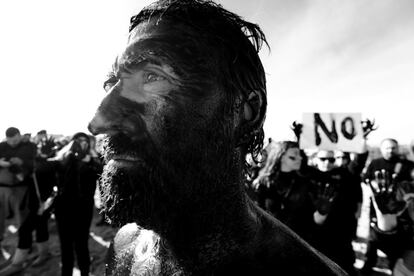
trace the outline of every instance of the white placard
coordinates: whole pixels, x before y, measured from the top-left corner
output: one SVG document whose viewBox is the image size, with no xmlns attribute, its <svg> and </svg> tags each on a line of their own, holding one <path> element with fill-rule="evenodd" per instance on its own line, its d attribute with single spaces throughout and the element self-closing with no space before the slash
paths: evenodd
<svg viewBox="0 0 414 276">
<path fill-rule="evenodd" d="M 336 150 L 359 153 L 363 153 L 364 141 L 360 113 L 304 113 L 302 122 L 303 126 L 300 138 L 300 147 L 304 149 Z"/>
</svg>

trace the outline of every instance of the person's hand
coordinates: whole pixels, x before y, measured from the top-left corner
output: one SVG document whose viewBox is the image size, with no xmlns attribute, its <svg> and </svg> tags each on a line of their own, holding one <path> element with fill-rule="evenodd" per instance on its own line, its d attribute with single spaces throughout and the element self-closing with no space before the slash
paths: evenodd
<svg viewBox="0 0 414 276">
<path fill-rule="evenodd" d="M 5 158 L 0 158 L 0 167 L 7 168 L 11 166 L 10 162 L 6 161 Z"/>
<path fill-rule="evenodd" d="M 19 166 L 23 165 L 23 160 L 21 158 L 17 157 L 12 157 L 11 159 L 10 157 L 10 162 L 12 165 L 16 165 Z"/>
<path fill-rule="evenodd" d="M 53 203 L 55 198 L 55 197 L 54 193 L 53 195 L 46 199 L 46 201 L 40 203 L 37 214 L 40 215 L 41 215 L 52 206 Z"/>
<path fill-rule="evenodd" d="M 91 160 L 91 155 L 87 154 L 85 156 L 81 161 L 87 163 L 89 163 Z"/>
<path fill-rule="evenodd" d="M 45 210 L 49 209 L 54 201 L 55 197 L 54 199 L 54 196 L 52 196 L 48 198 L 47 199 L 44 203 L 44 208 Z"/>
<path fill-rule="evenodd" d="M 397 194 L 395 174 L 391 175 L 385 170 L 375 171 L 375 179 L 368 182 L 372 192 L 374 205 L 382 214 L 398 214 L 402 212 L 406 206 L 406 202 Z"/>
<path fill-rule="evenodd" d="M 270 181 L 268 181 L 268 176 L 264 176 L 266 177 L 256 178 L 252 183 L 252 188 L 257 191 L 261 188 L 269 188 L 270 186 Z"/>
<path fill-rule="evenodd" d="M 311 197 L 315 207 L 320 214 L 323 215 L 327 215 L 330 211 L 333 203 L 338 193 L 335 185 L 334 185 L 330 183 L 318 183 L 317 186 L 316 193 L 315 195 L 311 193 Z"/>
<path fill-rule="evenodd" d="M 39 207 L 37 211 L 37 215 L 41 216 L 44 212 L 46 210 L 45 206 L 45 202 L 41 202 L 39 205 Z"/>
<path fill-rule="evenodd" d="M 373 131 L 377 130 L 378 126 L 375 126 L 375 120 L 371 120 L 367 119 L 366 120 L 361 122 L 362 123 L 363 137 L 365 138 Z"/>
<path fill-rule="evenodd" d="M 292 124 L 291 128 L 293 131 L 296 137 L 298 142 L 299 142 L 302 131 L 303 125 L 294 121 Z"/>
<path fill-rule="evenodd" d="M 71 141 L 56 153 L 56 156 L 48 158 L 47 160 L 50 161 L 57 161 L 65 163 L 73 153 L 72 150 L 71 151 L 74 142 L 72 141 Z"/>
<path fill-rule="evenodd" d="M 45 156 L 45 158 L 52 156 L 56 148 L 56 143 L 53 137 L 48 137 L 41 146 L 41 149 L 40 149 L 42 157 Z"/>
</svg>

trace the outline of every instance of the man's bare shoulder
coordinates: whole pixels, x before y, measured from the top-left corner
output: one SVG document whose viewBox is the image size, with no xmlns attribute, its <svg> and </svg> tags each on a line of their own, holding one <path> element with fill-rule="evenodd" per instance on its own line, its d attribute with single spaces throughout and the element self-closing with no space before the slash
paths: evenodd
<svg viewBox="0 0 414 276">
<path fill-rule="evenodd" d="M 129 248 L 133 245 L 135 240 L 140 236 L 140 234 L 143 229 L 136 224 L 134 223 L 129 223 L 120 228 L 116 234 L 114 238 L 114 250 L 116 253 L 123 252 Z"/>
<path fill-rule="evenodd" d="M 133 223 L 124 226 L 117 232 L 110 250 L 108 254 L 106 275 L 128 275 L 132 276 L 139 275 L 158 275 L 160 267 L 158 258 L 159 242 L 159 236 L 152 231 L 144 229 Z"/>
<path fill-rule="evenodd" d="M 278 275 L 347 275 L 341 268 L 325 256 L 312 247 L 285 225 L 258 207 L 256 210 L 258 218 L 261 222 L 261 226 L 256 243 L 256 256 L 260 256 L 260 262 L 265 271 L 277 271 Z M 264 275 L 273 275 L 271 274 L 261 274 Z"/>
</svg>

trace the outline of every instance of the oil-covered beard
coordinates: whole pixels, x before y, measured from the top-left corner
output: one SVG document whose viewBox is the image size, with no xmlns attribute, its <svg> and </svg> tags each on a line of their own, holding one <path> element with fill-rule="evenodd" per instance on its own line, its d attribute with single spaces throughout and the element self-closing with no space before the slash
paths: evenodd
<svg viewBox="0 0 414 276">
<path fill-rule="evenodd" d="M 209 137 L 208 141 L 199 141 L 185 142 L 180 138 L 178 143 L 168 145 L 165 149 L 157 151 L 149 146 L 145 147 L 148 151 L 139 155 L 144 160 L 129 168 L 106 165 L 100 184 L 104 212 L 113 224 L 120 225 L 131 222 L 135 222 L 142 227 L 160 232 L 181 220 L 187 222 L 193 220 L 201 220 L 198 224 L 208 224 L 211 218 L 207 216 L 197 216 L 207 210 L 214 210 L 218 212 L 223 208 L 219 205 L 234 199 L 234 191 L 228 194 L 228 189 L 232 189 L 229 182 L 238 177 L 239 168 L 234 169 L 233 164 L 235 163 L 231 138 L 222 136 L 226 132 L 222 126 L 210 126 L 205 129 L 215 129 L 218 133 L 216 137 Z M 106 152 L 114 151 L 138 156 L 137 146 L 127 136 L 111 138 L 106 143 Z M 231 198 L 227 196 L 231 193 Z"/>
<path fill-rule="evenodd" d="M 111 223 L 120 226 L 127 223 L 135 222 L 145 228 L 151 228 L 150 225 L 158 225 L 163 222 L 156 219 L 164 217 L 167 210 L 162 207 L 170 205 L 168 201 L 175 196 L 169 191 L 168 186 L 164 185 L 160 171 L 157 169 L 141 166 L 130 168 L 117 168 L 106 164 L 100 183 L 100 187 L 103 204 L 103 210 L 106 216 L 110 219 Z"/>
<path fill-rule="evenodd" d="M 100 188 L 103 205 L 103 210 L 105 214 L 110 220 L 112 224 L 121 225 L 132 222 L 136 222 L 145 227 L 155 224 L 159 224 L 157 218 L 165 216 L 163 206 L 171 205 L 167 202 L 174 198 L 174 184 L 164 185 L 163 179 L 170 179 L 168 168 L 161 168 L 162 164 L 156 161 L 158 156 L 155 151 L 148 150 L 152 146 L 146 145 L 142 140 L 138 143 L 134 142 L 127 136 L 123 134 L 119 134 L 113 137 L 107 138 L 104 142 L 105 153 L 104 158 L 107 163 L 113 156 L 126 154 L 130 156 L 140 157 L 140 161 L 135 162 L 133 165 L 125 167 L 119 167 L 112 165 L 110 161 L 105 167 L 100 182 Z"/>
</svg>

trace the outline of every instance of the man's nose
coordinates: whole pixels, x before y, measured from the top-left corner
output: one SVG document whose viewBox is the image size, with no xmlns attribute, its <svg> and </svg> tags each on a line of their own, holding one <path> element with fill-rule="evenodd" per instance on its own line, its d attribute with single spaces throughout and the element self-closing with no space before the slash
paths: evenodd
<svg viewBox="0 0 414 276">
<path fill-rule="evenodd" d="M 93 135 L 102 134 L 114 134 L 119 128 L 119 124 L 117 127 L 117 121 L 119 121 L 119 114 L 114 109 L 119 108 L 119 104 L 117 105 L 116 97 L 119 97 L 118 93 L 112 90 L 102 101 L 96 111 L 94 116 L 88 125 L 88 129 Z"/>
<path fill-rule="evenodd" d="M 105 117 L 98 109 L 95 114 L 93 118 L 89 123 L 88 126 L 88 130 L 94 135 L 96 135 L 101 134 L 105 132 L 104 129 L 107 128 L 108 123 Z"/>
<path fill-rule="evenodd" d="M 146 126 L 141 117 L 144 111 L 145 107 L 143 104 L 136 103 L 122 96 L 120 92 L 116 89 L 112 89 L 108 95 L 103 99 L 90 123 L 89 122 L 88 128 L 91 133 L 95 135 L 100 134 L 104 134 L 113 135 L 119 133 L 119 132 L 132 134 L 136 137 L 140 137 L 146 132 Z"/>
</svg>

